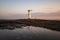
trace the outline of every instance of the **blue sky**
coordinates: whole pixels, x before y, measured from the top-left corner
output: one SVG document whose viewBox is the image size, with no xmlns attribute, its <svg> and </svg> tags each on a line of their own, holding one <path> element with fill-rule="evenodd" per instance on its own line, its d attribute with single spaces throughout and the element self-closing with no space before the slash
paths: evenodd
<svg viewBox="0 0 60 40">
<path fill-rule="evenodd" d="M 26 13 L 27 15 L 27 10 L 30 9 L 32 10 L 32 13 L 39 13 L 40 12 L 45 13 L 49 13 L 47 14 L 54 12 L 59 12 L 60 10 L 60 0 L 0 0 L 0 16 L 4 16 L 11 15 L 9 16 L 16 14 L 22 14 Z"/>
</svg>

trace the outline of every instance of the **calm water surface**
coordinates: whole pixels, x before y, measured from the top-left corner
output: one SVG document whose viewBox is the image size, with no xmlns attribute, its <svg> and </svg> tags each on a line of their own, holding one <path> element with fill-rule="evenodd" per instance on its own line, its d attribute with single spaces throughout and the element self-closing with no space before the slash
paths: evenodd
<svg viewBox="0 0 60 40">
<path fill-rule="evenodd" d="M 55 31 L 43 28 L 31 26 L 25 26 L 27 27 L 20 28 L 16 28 L 12 30 L 4 29 L 0 29 L 0 40 L 60 40 L 60 32 L 59 31 Z"/>
</svg>

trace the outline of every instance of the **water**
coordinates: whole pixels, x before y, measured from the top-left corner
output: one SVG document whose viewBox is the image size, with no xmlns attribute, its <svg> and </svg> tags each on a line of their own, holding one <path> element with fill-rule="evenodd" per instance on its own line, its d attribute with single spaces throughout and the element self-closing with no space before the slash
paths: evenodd
<svg viewBox="0 0 60 40">
<path fill-rule="evenodd" d="M 27 27 L 17 28 L 16 28 L 12 30 L 4 29 L 0 29 L 0 40 L 60 40 L 60 32 L 59 31 L 55 31 L 43 28 L 39 27 L 29 26 L 25 26 Z"/>
</svg>

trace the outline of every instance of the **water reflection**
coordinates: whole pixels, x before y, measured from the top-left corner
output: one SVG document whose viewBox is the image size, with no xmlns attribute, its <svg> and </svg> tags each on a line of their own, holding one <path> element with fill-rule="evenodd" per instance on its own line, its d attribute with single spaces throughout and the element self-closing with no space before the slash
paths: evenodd
<svg viewBox="0 0 60 40">
<path fill-rule="evenodd" d="M 21 28 L 27 26 L 25 24 L 21 24 L 11 23 L 3 23 L 5 24 L 0 24 L 0 29 L 5 29 L 14 30 L 16 28 Z"/>
<path fill-rule="evenodd" d="M 26 27 L 30 30 L 32 29 L 32 26 L 30 26 Z"/>
<path fill-rule="evenodd" d="M 8 30 L 4 29 L 5 30 L 0 30 L 0 40 L 60 40 L 60 32 L 56 31 L 54 31 L 47 29 L 39 27 L 29 26 L 25 26 L 27 27 L 17 28 L 16 28 L 12 30 Z"/>
</svg>

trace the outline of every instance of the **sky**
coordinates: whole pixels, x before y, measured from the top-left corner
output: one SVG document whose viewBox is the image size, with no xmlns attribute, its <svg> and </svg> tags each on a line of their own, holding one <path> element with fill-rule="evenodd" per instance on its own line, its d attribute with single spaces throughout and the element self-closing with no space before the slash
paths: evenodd
<svg viewBox="0 0 60 40">
<path fill-rule="evenodd" d="M 41 19 L 39 18 L 44 19 L 56 19 L 60 20 L 60 0 L 0 0 L 0 19 L 11 19 L 20 18 L 18 17 L 22 18 L 26 17 L 24 16 L 23 15 L 27 14 L 27 10 L 30 9 L 32 10 L 32 14 L 35 13 L 33 14 L 37 16 L 32 17 L 34 18 L 38 18 Z M 39 17 L 38 15 L 35 14 L 39 14 Z M 42 15 L 41 16 L 41 14 L 42 14 Z M 52 16 L 52 14 L 53 14 L 53 15 Z M 56 14 L 56 15 L 55 16 L 55 14 Z M 22 16 L 21 17 L 21 15 L 22 15 Z M 46 18 L 47 17 L 49 18 Z"/>
</svg>

